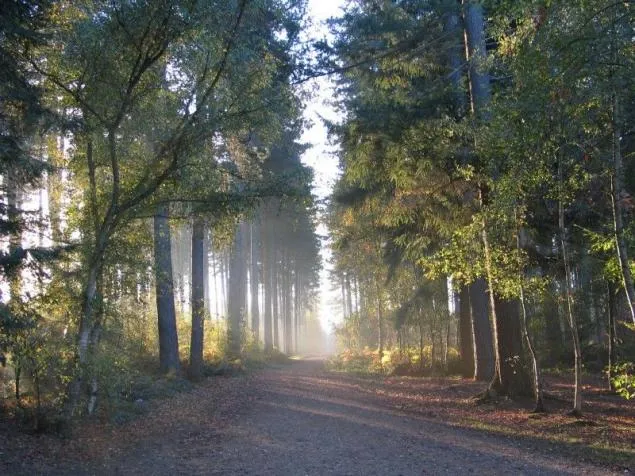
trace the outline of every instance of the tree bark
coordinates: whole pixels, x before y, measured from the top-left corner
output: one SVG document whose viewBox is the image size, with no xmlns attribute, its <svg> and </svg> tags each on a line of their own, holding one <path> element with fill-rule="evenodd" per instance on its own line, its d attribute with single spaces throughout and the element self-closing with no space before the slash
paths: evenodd
<svg viewBox="0 0 635 476">
<path fill-rule="evenodd" d="M 235 358 L 239 357 L 241 353 L 242 335 L 242 322 L 245 314 L 246 306 L 246 265 L 244 257 L 244 240 L 246 233 L 246 224 L 242 222 L 237 225 L 234 237 L 234 241 L 230 256 L 229 299 L 229 318 L 228 341 L 228 349 L 231 356 Z"/>
<path fill-rule="evenodd" d="M 494 373 L 494 360 L 492 336 L 492 329 L 488 310 L 487 297 L 487 284 L 483 278 L 477 278 L 474 282 L 469 285 L 469 299 L 474 347 L 474 379 L 481 381 L 487 381 L 491 380 Z"/>
<path fill-rule="evenodd" d="M 63 414 L 69 420 L 75 415 L 86 386 L 86 381 L 91 380 L 93 387 L 89 393 L 96 396 L 96 379 L 87 377 L 90 367 L 91 360 L 95 357 L 96 347 L 99 337 L 101 324 L 100 295 L 105 253 L 110 241 L 115 225 L 114 211 L 117 197 L 111 197 L 111 204 L 104 218 L 101 223 L 96 212 L 96 190 L 95 169 L 92 152 L 92 144 L 89 139 L 86 154 L 89 171 L 90 197 L 94 223 L 93 247 L 86 261 L 87 265 L 87 271 L 82 296 L 82 303 L 75 355 L 75 368 L 73 377 L 69 383 L 67 399 Z M 91 398 L 90 406 L 96 402 Z"/>
<path fill-rule="evenodd" d="M 276 349 L 280 351 L 279 332 L 279 295 L 279 281 L 278 283 L 279 273 L 277 252 L 277 248 L 274 244 L 274 240 L 272 240 L 271 259 L 271 273 L 272 284 L 271 288 L 272 298 L 272 316 L 273 338 L 273 344 Z"/>
<path fill-rule="evenodd" d="M 471 113 L 482 119 L 487 119 L 488 115 L 487 111 L 489 107 L 491 99 L 491 89 L 490 76 L 487 69 L 486 60 L 487 55 L 486 48 L 483 6 L 479 3 L 469 0 L 461 0 L 464 7 L 464 17 L 466 56 L 469 63 L 468 73 L 469 81 L 470 103 Z"/>
<path fill-rule="evenodd" d="M 10 170 L 4 177 L 7 202 L 7 209 L 6 213 L 9 224 L 13 227 L 9 236 L 9 255 L 14 256 L 18 254 L 22 246 L 22 233 L 21 192 L 14 171 Z M 19 302 L 22 300 L 22 280 L 21 276 L 22 272 L 21 267 L 17 266 L 9 276 L 9 293 L 10 301 Z"/>
<path fill-rule="evenodd" d="M 345 281 L 346 301 L 347 315 L 349 315 L 353 313 L 352 299 L 351 288 L 350 272 L 345 273 Z"/>
<path fill-rule="evenodd" d="M 610 282 L 607 281 L 606 286 L 608 314 L 608 356 L 607 377 L 609 390 L 614 391 L 615 389 L 613 383 L 613 367 L 616 362 L 616 327 L 615 316 L 616 312 L 615 299 L 615 293 L 613 287 Z"/>
<path fill-rule="evenodd" d="M 450 68 L 450 80 L 452 84 L 452 90 L 454 98 L 454 115 L 457 120 L 461 119 L 465 114 L 466 97 L 463 82 L 463 59 L 461 55 L 463 47 L 461 39 L 459 24 L 459 5 L 455 1 L 455 7 L 445 16 L 444 29 L 450 36 L 451 45 L 449 49 L 449 56 L 448 61 Z"/>
<path fill-rule="evenodd" d="M 284 263 L 282 267 L 282 294 L 284 329 L 285 353 L 289 355 L 292 351 L 293 337 L 291 303 L 292 296 L 291 277 L 291 263 L 288 254 L 285 252 L 284 259 Z"/>
<path fill-rule="evenodd" d="M 272 253 L 272 247 L 270 233 L 271 226 L 267 207 L 265 207 L 264 219 L 264 223 L 261 228 L 261 232 L 263 239 L 263 269 L 264 287 L 263 291 L 264 295 L 264 345 L 265 351 L 270 351 L 273 349 L 272 334 L 272 311 L 273 305 L 272 294 L 272 278 L 273 274 Z"/>
<path fill-rule="evenodd" d="M 473 335 L 472 316 L 470 311 L 469 286 L 463 285 L 460 290 L 459 309 L 459 325 L 460 347 L 460 353 L 462 372 L 463 376 L 470 378 L 475 376 L 475 351 Z"/>
<path fill-rule="evenodd" d="M 191 274 L 191 331 L 190 354 L 188 373 L 188 377 L 192 380 L 196 381 L 201 379 L 203 375 L 203 368 L 205 304 L 204 299 L 205 248 L 204 244 L 205 238 L 205 224 L 201 217 L 195 217 L 193 221 L 192 235 Z"/>
<path fill-rule="evenodd" d="M 210 235 L 206 228 L 204 231 L 203 256 L 204 256 L 203 265 L 203 278 L 204 300 L 204 314 L 206 318 L 211 318 L 211 307 L 210 284 L 209 280 L 210 274 L 210 262 L 209 258 L 210 242 Z M 192 275 L 194 272 L 192 270 Z"/>
<path fill-rule="evenodd" d="M 90 361 L 93 356 L 91 345 L 93 332 L 99 325 L 96 309 L 98 294 L 98 283 L 103 270 L 103 259 L 105 250 L 109 240 L 109 233 L 102 229 L 98 236 L 96 247 L 88 260 L 88 268 L 82 298 L 81 316 L 79 325 L 75 358 L 76 364 L 75 375 L 69 384 L 68 397 L 64 411 L 66 418 L 72 418 L 76 412 L 82 396 Z"/>
<path fill-rule="evenodd" d="M 491 396 L 502 395 L 511 396 L 529 394 L 530 385 L 527 376 L 522 367 L 522 341 L 519 318 L 519 303 L 517 299 L 503 300 L 494 291 L 491 251 L 485 220 L 483 220 L 481 231 L 485 262 L 485 267 L 488 279 L 488 289 L 493 320 L 494 366 L 494 374 L 489 384 L 487 393 Z M 484 194 L 481 190 L 480 195 L 482 204 Z"/>
<path fill-rule="evenodd" d="M 299 350 L 299 345 L 301 317 L 300 310 L 301 306 L 300 303 L 301 302 L 300 297 L 300 274 L 298 271 L 298 265 L 296 261 L 296 268 L 294 272 L 293 298 L 294 302 L 293 306 L 294 324 L 294 346 L 293 350 L 297 353 Z"/>
<path fill-rule="evenodd" d="M 522 335 L 520 327 L 519 304 L 518 299 L 506 300 L 496 297 L 495 301 L 496 311 L 496 326 L 498 333 L 498 350 L 500 357 L 500 374 L 494 378 L 491 388 L 501 395 L 517 396 L 518 395 L 531 395 L 531 385 L 527 373 L 523 370 L 522 347 Z"/>
<path fill-rule="evenodd" d="M 159 357 L 160 371 L 165 374 L 178 372 L 180 367 L 178 346 L 178 342 L 174 296 L 171 250 L 171 241 L 169 219 L 169 205 L 158 206 L 154 219 L 154 258 L 156 301 L 158 324 L 159 350 Z"/>
<path fill-rule="evenodd" d="M 252 222 L 250 226 L 250 281 L 251 313 L 251 324 L 253 336 L 256 343 L 259 343 L 260 339 L 260 320 L 259 297 L 259 288 L 260 276 L 259 269 L 260 249 L 258 239 L 258 230 L 256 222 Z"/>
<path fill-rule="evenodd" d="M 383 318 L 383 312 L 381 294 L 381 289 L 379 288 L 379 284 L 377 284 L 377 306 L 376 310 L 377 314 L 378 340 L 378 350 L 380 363 L 383 357 L 384 347 L 384 341 Z"/>
<path fill-rule="evenodd" d="M 519 270 L 519 299 L 521 307 L 521 329 L 530 357 L 532 367 L 533 381 L 532 383 L 535 401 L 534 413 L 545 412 L 543 386 L 541 371 L 536 354 L 534 345 L 528 329 L 528 318 L 525 298 L 523 281 L 524 277 L 522 270 Z M 522 230 L 518 230 L 517 237 L 517 248 L 519 252 L 522 246 L 521 239 Z"/>
<path fill-rule="evenodd" d="M 622 134 L 620 120 L 620 107 L 618 95 L 614 92 L 613 100 L 612 137 L 613 159 L 613 170 L 611 184 L 611 191 L 614 231 L 614 237 L 616 246 L 617 256 L 621 274 L 623 287 L 627 298 L 628 307 L 630 312 L 632 323 L 635 324 L 635 289 L 629 263 L 628 251 L 624 234 L 623 201 L 623 162 L 620 142 Z"/>
<path fill-rule="evenodd" d="M 562 198 L 560 196 L 558 207 L 558 216 L 561 250 L 565 276 L 565 295 L 567 316 L 573 342 L 574 358 L 574 395 L 573 408 L 570 414 L 577 415 L 582 414 L 581 379 L 581 370 L 582 362 L 581 349 L 576 316 L 574 312 L 570 269 L 567 242 L 567 237 L 564 213 L 564 206 Z M 559 187 L 563 188 L 563 171 L 562 158 L 560 158 L 558 164 L 558 169 Z"/>
<path fill-rule="evenodd" d="M 223 251 L 218 254 L 219 262 L 220 277 L 221 289 L 222 305 L 223 317 L 226 319 L 228 315 L 228 305 L 227 284 L 228 282 L 226 261 L 226 253 Z"/>
<path fill-rule="evenodd" d="M 345 286 L 344 273 L 340 273 L 339 278 L 340 290 L 342 306 L 342 316 L 343 320 L 348 316 L 347 303 L 346 297 Z"/>
<path fill-rule="evenodd" d="M 550 366 L 554 366 L 559 363 L 561 359 L 563 346 L 566 344 L 561 326 L 561 319 L 558 302 L 558 293 L 551 285 L 542 301 L 545 324 L 546 354 L 547 358 L 546 365 Z"/>
</svg>

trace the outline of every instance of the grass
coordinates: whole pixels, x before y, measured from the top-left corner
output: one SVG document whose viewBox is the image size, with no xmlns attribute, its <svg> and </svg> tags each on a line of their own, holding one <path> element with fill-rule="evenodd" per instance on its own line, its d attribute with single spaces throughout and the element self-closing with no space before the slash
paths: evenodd
<svg viewBox="0 0 635 476">
<path fill-rule="evenodd" d="M 588 439 L 574 433 L 568 429 L 555 424 L 553 433 L 548 434 L 517 426 L 512 427 L 500 424 L 500 422 L 487 422 L 476 418 L 468 419 L 460 423 L 453 422 L 452 426 L 472 429 L 482 431 L 499 436 L 512 437 L 516 440 L 538 449 L 552 451 L 556 450 L 560 454 L 565 455 L 571 458 L 582 459 L 592 463 L 624 468 L 632 468 L 633 461 L 635 461 L 635 449 L 626 447 L 616 447 L 607 439 L 603 441 L 599 440 L 589 442 Z M 568 425 L 575 426 L 575 421 Z M 549 419 L 548 415 L 544 417 Z M 604 428 L 609 430 L 608 426 Z"/>
</svg>

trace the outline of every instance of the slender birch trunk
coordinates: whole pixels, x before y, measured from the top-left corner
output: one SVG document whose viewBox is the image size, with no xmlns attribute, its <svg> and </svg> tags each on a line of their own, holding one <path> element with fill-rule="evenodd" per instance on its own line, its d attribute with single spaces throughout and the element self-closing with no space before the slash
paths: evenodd
<svg viewBox="0 0 635 476">
<path fill-rule="evenodd" d="M 560 195 L 558 207 L 558 218 L 561 250 L 565 275 L 565 288 L 566 310 L 569 327 L 572 335 L 574 355 L 574 397 L 572 415 L 579 415 L 582 413 L 581 378 L 581 368 L 582 364 L 581 347 L 576 316 L 574 312 L 571 279 L 570 281 L 571 273 L 569 261 L 563 199 L 563 168 L 562 159 L 559 157 L 558 166 L 558 175 L 560 191 Z"/>
</svg>

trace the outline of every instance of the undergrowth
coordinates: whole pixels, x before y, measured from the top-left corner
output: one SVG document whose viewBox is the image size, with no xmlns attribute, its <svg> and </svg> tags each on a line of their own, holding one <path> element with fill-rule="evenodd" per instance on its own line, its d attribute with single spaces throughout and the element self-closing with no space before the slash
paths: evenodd
<svg viewBox="0 0 635 476">
<path fill-rule="evenodd" d="M 163 375 L 159 372 L 158 341 L 155 317 L 151 314 L 139 315 L 132 309 L 110 316 L 110 321 L 102 335 L 98 352 L 87 373 L 95 377 L 97 384 L 97 405 L 92 415 L 86 415 L 86 404 L 82 405 L 84 417 L 112 423 L 124 423 L 145 414 L 153 401 L 173 397 L 179 393 L 191 391 L 196 385 L 186 379 L 189 354 L 191 324 L 186 315 L 177 320 L 181 371 L 172 375 Z M 63 416 L 66 389 L 71 378 L 70 356 L 62 330 L 45 341 L 41 352 L 47 359 L 42 358 L 36 373 L 27 368 L 18 369 L 12 364 L 15 360 L 10 353 L 6 367 L 0 367 L 0 417 L 29 432 L 67 433 L 69 427 Z M 247 331 L 243 337 L 244 346 L 240 358 L 227 355 L 227 336 L 224 321 L 206 320 L 204 340 L 204 377 L 238 376 L 270 364 L 286 364 L 290 359 L 278 350 L 264 351 Z M 50 374 L 63 375 L 58 379 L 44 378 Z"/>
<path fill-rule="evenodd" d="M 449 348 L 445 357 L 432 355 L 433 350 L 430 346 L 426 346 L 422 349 L 413 348 L 384 350 L 382 354 L 368 347 L 358 350 L 348 349 L 330 358 L 327 362 L 327 369 L 334 371 L 362 374 L 376 374 L 414 376 L 456 375 L 460 373 L 460 364 L 458 352 L 453 348 Z"/>
</svg>

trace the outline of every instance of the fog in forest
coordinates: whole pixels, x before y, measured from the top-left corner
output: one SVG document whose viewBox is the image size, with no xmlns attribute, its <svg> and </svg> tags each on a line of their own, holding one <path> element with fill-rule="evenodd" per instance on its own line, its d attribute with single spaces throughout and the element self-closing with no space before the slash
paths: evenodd
<svg viewBox="0 0 635 476">
<path fill-rule="evenodd" d="M 324 474 L 409 471 L 392 457 L 407 454 L 394 446 L 412 436 L 416 448 L 403 459 L 414 463 L 434 431 L 414 429 L 437 418 L 450 448 L 463 438 L 462 428 L 569 446 L 623 472 L 632 453 L 635 419 L 627 402 L 635 398 L 635 53 L 635 9 L 631 1 L 315 0 L 97 1 L 5 0 L 0 9 L 0 426 L 0 473 L 4 474 L 4 444 L 42 450 L 44 471 L 23 467 L 26 474 L 45 472 L 55 451 L 25 435 L 96 431 L 81 440 L 111 448 L 104 425 L 142 420 L 151 429 L 139 438 L 141 448 L 168 448 L 157 413 L 183 411 L 174 421 L 179 442 L 208 434 L 227 445 L 216 428 L 238 428 L 241 435 L 277 434 L 245 445 L 262 457 L 273 447 L 320 460 L 297 471 Z M 460 463 L 442 455 L 447 472 L 483 471 L 492 443 L 473 469 L 468 448 L 458 449 Z M 528 459 L 510 472 L 570 471 L 552 461 Z M 343 440 L 342 453 L 314 454 L 311 449 Z M 235 473 L 249 474 L 257 463 L 236 459 Z M 365 468 L 345 458 L 370 449 Z M 285 423 L 312 438 L 277 431 Z M 253 410 L 253 429 L 237 408 Z M 372 429 L 378 439 L 350 439 Z M 507 464 L 516 450 L 504 445 Z M 413 421 L 396 413 L 413 410 Z"/>
</svg>

